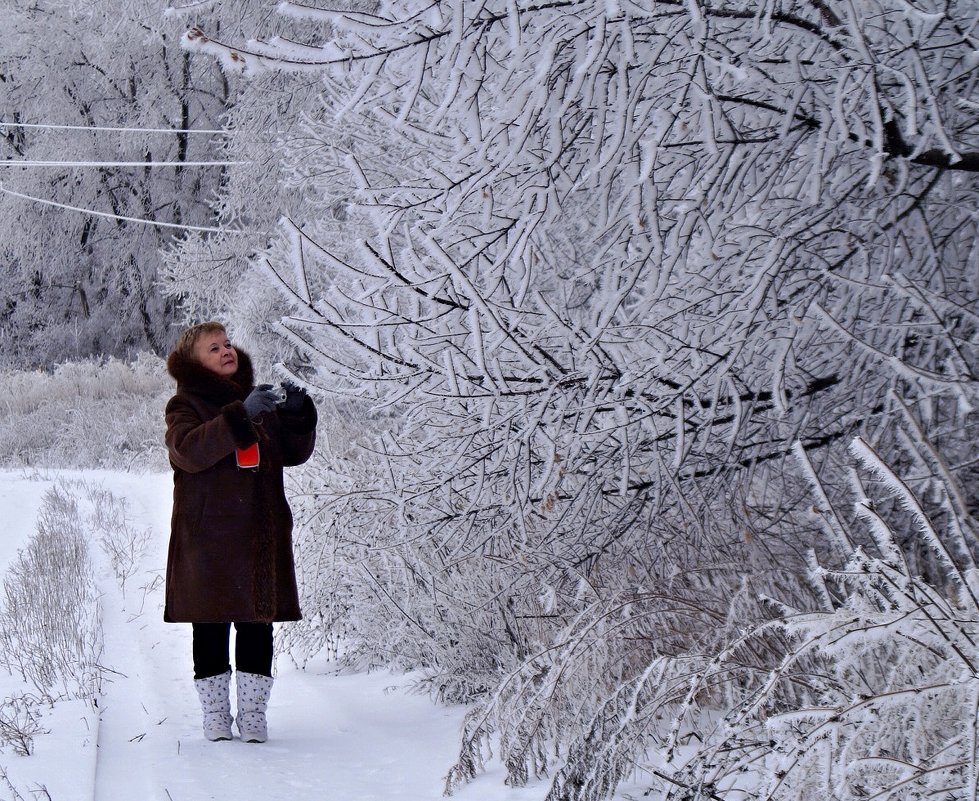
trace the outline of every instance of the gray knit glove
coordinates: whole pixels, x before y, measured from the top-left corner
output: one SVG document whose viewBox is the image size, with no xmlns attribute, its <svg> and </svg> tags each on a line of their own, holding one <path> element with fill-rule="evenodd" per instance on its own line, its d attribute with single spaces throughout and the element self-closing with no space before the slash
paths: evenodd
<svg viewBox="0 0 979 801">
<path fill-rule="evenodd" d="M 255 419 L 262 414 L 274 410 L 276 407 L 279 395 L 277 390 L 268 384 L 263 384 L 254 388 L 248 396 L 243 401 L 246 412 L 251 419 Z"/>
</svg>

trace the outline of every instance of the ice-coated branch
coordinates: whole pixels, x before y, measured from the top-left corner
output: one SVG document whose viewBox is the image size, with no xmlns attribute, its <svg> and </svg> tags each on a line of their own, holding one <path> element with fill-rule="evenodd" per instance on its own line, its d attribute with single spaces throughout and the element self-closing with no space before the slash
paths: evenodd
<svg viewBox="0 0 979 801">
<path fill-rule="evenodd" d="M 954 1 L 927 21 L 895 0 L 793 0 L 754 7 L 725 2 L 449 2 L 423 5 L 396 0 L 369 12 L 286 7 L 294 36 L 236 47 L 193 35 L 192 47 L 244 65 L 255 99 L 301 85 L 310 91 L 301 111 L 281 120 L 257 99 L 240 121 L 247 135 L 283 125 L 273 149 L 293 212 L 256 262 L 281 291 L 282 323 L 317 385 L 370 405 L 359 447 L 332 461 L 322 491 L 337 515 L 328 532 L 339 556 L 323 586 L 342 587 L 349 611 L 319 592 L 314 599 L 350 632 L 350 659 L 424 668 L 423 685 L 440 697 L 473 703 L 447 790 L 473 778 L 494 746 L 512 784 L 552 769 L 552 795 L 578 801 L 606 798 L 647 747 L 674 746 L 665 793 L 727 796 L 744 774 L 767 796 L 800 801 L 816 776 L 826 796 L 854 799 L 863 785 L 884 791 L 911 776 L 925 791 L 946 789 L 951 771 L 913 768 L 960 759 L 940 720 L 968 693 L 947 672 L 971 670 L 971 531 L 959 517 L 968 495 L 943 496 L 940 478 L 965 481 L 975 430 L 967 409 L 978 402 L 969 347 L 977 333 L 973 243 L 978 237 L 971 153 L 979 153 L 972 106 L 968 3 Z M 853 507 L 842 466 L 854 435 L 875 442 L 893 475 L 912 475 L 894 499 Z M 910 427 L 894 408 L 900 396 L 921 425 Z M 913 720 L 927 721 L 919 741 L 903 740 Z M 915 699 L 941 697 L 934 712 Z M 704 742 L 683 746 L 692 729 Z"/>
</svg>

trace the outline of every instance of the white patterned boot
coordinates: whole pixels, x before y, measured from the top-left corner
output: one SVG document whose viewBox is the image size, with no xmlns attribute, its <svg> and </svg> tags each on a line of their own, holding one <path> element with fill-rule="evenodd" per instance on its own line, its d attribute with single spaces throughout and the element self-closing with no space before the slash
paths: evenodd
<svg viewBox="0 0 979 801">
<path fill-rule="evenodd" d="M 231 725 L 233 721 L 230 710 L 229 689 L 231 674 L 230 670 L 223 674 L 202 679 L 195 680 L 195 686 L 200 700 L 203 716 L 203 729 L 205 737 L 211 741 L 231 740 L 233 736 Z"/>
<path fill-rule="evenodd" d="M 264 743 L 267 739 L 267 730 L 266 711 L 273 681 L 271 677 L 259 674 L 237 671 L 237 722 L 242 741 L 252 743 Z"/>
</svg>

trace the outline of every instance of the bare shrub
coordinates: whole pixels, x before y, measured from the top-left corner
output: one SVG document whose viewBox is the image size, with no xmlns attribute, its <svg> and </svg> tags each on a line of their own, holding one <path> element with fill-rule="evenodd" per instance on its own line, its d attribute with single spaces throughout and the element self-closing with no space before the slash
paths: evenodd
<svg viewBox="0 0 979 801">
<path fill-rule="evenodd" d="M 99 605 L 91 563 L 79 516 L 77 499 L 63 482 L 44 494 L 35 534 L 10 566 L 3 582 L 4 594 L 0 614 L 0 664 L 35 688 L 43 699 L 52 701 L 61 698 L 93 698 L 99 690 L 101 679 L 102 634 Z"/>
<path fill-rule="evenodd" d="M 150 529 L 135 529 L 129 518 L 127 501 L 101 486 L 94 484 L 85 484 L 86 494 L 93 507 L 87 518 L 87 523 L 92 527 L 94 536 L 108 558 L 110 566 L 122 590 L 125 590 L 126 581 L 137 572 L 150 537 Z"/>
<path fill-rule="evenodd" d="M 6 698 L 0 705 L 0 746 L 8 745 L 12 747 L 15 753 L 22 756 L 27 756 L 33 753 L 35 736 L 48 733 L 40 724 L 39 708 L 42 704 L 37 697 L 24 694 L 18 694 Z"/>
<path fill-rule="evenodd" d="M 11 795 L 11 801 L 26 801 L 25 795 L 13 785 L 4 767 L 0 764 L 0 781 L 6 789 Z M 33 801 L 53 801 L 50 793 L 45 785 L 40 784 L 27 791 L 30 795 Z"/>
<path fill-rule="evenodd" d="M 34 371 L 11 371 L 0 375 L 0 450 L 4 466 L 42 465 L 52 467 L 166 469 L 167 461 L 163 438 L 163 407 L 173 387 L 162 360 L 153 355 L 143 355 L 131 362 L 91 360 L 60 365 L 50 372 Z M 111 414 L 111 423 L 107 424 L 106 414 Z"/>
</svg>

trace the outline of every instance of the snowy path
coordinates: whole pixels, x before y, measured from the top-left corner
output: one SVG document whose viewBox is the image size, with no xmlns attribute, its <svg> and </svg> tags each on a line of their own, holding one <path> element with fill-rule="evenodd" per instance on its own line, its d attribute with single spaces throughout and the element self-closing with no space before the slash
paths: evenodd
<svg viewBox="0 0 979 801">
<path fill-rule="evenodd" d="M 189 626 L 162 623 L 162 585 L 171 489 L 170 476 L 94 473 L 70 474 L 99 482 L 118 496 L 127 498 L 134 525 L 153 530 L 142 572 L 130 579 L 123 594 L 112 575 L 102 578 L 105 666 L 112 670 L 105 681 L 98 718 L 80 702 L 59 704 L 44 724 L 51 733 L 37 738 L 35 754 L 26 758 L 0 752 L 0 765 L 26 800 L 43 785 L 52 801 L 199 801 L 214 799 L 369 801 L 434 801 L 442 797 L 443 777 L 453 761 L 464 709 L 436 706 L 428 698 L 405 693 L 406 678 L 388 675 L 336 676 L 325 663 L 300 671 L 281 658 L 269 712 L 270 741 L 260 745 L 239 742 L 209 743 L 200 735 L 198 706 L 191 675 Z M 24 541 L 31 534 L 40 496 L 55 474 L 36 476 L 0 472 L 0 513 L 13 522 Z M 546 792 L 543 785 L 515 789 L 504 786 L 500 769 L 492 770 L 453 796 L 457 801 L 538 801 Z M 0 569 L 17 551 L 8 535 L 0 548 Z M 0 797 L 6 801 L 5 786 L 0 784 Z"/>
</svg>

